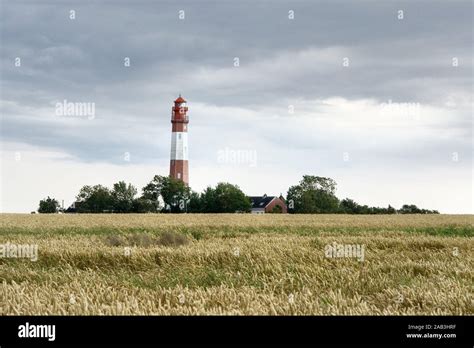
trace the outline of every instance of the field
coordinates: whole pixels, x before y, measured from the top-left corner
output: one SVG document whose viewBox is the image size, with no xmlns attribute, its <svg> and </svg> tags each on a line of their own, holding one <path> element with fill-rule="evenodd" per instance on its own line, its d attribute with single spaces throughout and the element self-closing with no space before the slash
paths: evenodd
<svg viewBox="0 0 474 348">
<path fill-rule="evenodd" d="M 250 315 L 400 315 L 417 314 L 426 315 L 473 314 L 474 244 L 473 215 L 401 215 L 379 216 L 317 215 L 245 215 L 241 214 L 205 215 L 171 215 L 157 214 L 135 215 L 40 215 L 0 214 L 0 244 L 36 244 L 38 248 L 38 261 L 22 258 L 0 258 L 0 315 L 54 314 L 81 315 L 103 314 L 108 315 L 194 315 L 215 314 Z M 327 254 L 328 246 L 335 244 L 349 247 L 344 254 Z"/>
</svg>

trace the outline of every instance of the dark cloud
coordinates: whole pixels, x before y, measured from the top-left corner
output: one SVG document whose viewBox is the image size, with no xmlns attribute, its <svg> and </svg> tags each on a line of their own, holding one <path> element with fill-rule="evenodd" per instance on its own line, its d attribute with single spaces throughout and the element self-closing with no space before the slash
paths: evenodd
<svg viewBox="0 0 474 348">
<path fill-rule="evenodd" d="M 82 162 L 101 161 L 119 163 L 123 152 L 131 152 L 139 162 L 166 161 L 168 154 L 170 104 L 180 91 L 190 101 L 195 140 L 202 150 L 192 153 L 196 161 L 216 161 L 208 155 L 230 143 L 230 134 L 252 147 L 273 145 L 277 152 L 286 133 L 284 148 L 316 150 L 332 146 L 338 152 L 351 144 L 353 150 L 367 136 L 363 133 L 351 137 L 344 127 L 331 129 L 331 135 L 343 134 L 340 148 L 331 143 L 320 128 L 317 134 L 281 127 L 288 124 L 288 105 L 336 97 L 354 101 L 371 99 L 377 102 L 415 102 L 434 107 L 443 107 L 449 95 L 461 100 L 472 92 L 472 2 L 413 1 L 276 1 L 183 1 L 178 4 L 170 1 L 64 2 L 3 1 L 1 15 L 2 139 L 63 150 Z M 53 105 L 65 99 L 72 102 L 95 102 L 97 116 L 92 120 L 56 117 Z M 470 126 L 470 116 L 464 103 L 438 128 L 453 128 L 454 135 Z M 437 142 L 438 130 L 426 138 L 431 159 L 440 146 L 450 142 L 451 136 Z M 472 130 L 467 130 L 460 142 L 452 143 L 463 152 L 468 152 Z M 402 161 L 399 151 L 395 141 L 387 145 L 386 152 Z M 261 122 L 277 115 L 282 121 L 267 128 Z M 250 111 L 251 117 L 242 121 L 235 113 Z M 14 57 L 22 57 L 22 67 L 14 67 Z M 131 67 L 123 67 L 124 57 L 131 58 Z M 350 58 L 350 67 L 342 67 L 343 57 Z M 76 10 L 76 20 L 69 20 L 69 10 Z M 295 10 L 295 20 L 288 20 L 288 10 Z M 397 10 L 404 10 L 404 20 L 397 20 Z M 454 69 L 451 63 L 456 56 L 461 64 Z M 240 67 L 233 68 L 234 57 L 240 58 Z M 185 20 L 178 19 L 180 9 L 185 11 Z M 374 129 L 383 135 L 386 130 Z M 327 114 L 323 119 L 335 117 Z"/>
</svg>

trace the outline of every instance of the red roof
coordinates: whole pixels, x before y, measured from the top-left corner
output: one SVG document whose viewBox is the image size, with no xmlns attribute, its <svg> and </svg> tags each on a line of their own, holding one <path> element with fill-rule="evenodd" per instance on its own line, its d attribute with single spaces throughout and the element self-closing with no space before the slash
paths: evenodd
<svg viewBox="0 0 474 348">
<path fill-rule="evenodd" d="M 187 101 L 181 97 L 181 95 L 173 102 L 178 103 L 182 103 Z"/>
</svg>

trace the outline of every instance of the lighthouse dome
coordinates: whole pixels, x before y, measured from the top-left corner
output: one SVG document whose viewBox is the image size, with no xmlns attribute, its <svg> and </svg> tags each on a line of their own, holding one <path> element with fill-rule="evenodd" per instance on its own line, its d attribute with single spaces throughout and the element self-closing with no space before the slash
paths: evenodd
<svg viewBox="0 0 474 348">
<path fill-rule="evenodd" d="M 186 103 L 186 100 L 179 95 L 179 96 L 174 102 L 178 104 L 182 103 Z"/>
</svg>

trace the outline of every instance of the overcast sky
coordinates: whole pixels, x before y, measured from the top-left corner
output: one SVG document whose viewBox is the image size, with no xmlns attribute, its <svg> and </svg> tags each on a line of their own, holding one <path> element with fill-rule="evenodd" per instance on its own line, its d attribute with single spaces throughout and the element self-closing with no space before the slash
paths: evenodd
<svg viewBox="0 0 474 348">
<path fill-rule="evenodd" d="M 190 187 L 198 191 L 222 181 L 238 184 L 248 195 L 283 194 L 305 174 L 331 177 L 338 182 L 338 198 L 351 197 L 361 204 L 399 207 L 406 202 L 445 213 L 473 213 L 472 184 L 473 9 L 471 1 L 205 1 L 12 1 L 0 0 L 1 62 L 1 212 L 28 212 L 37 209 L 39 200 L 49 195 L 69 205 L 83 185 L 100 183 L 109 186 L 122 179 L 141 188 L 156 174 L 169 175 L 171 102 L 181 93 L 188 102 Z M 93 104 L 93 115 L 61 114 L 56 106 L 64 102 Z"/>
</svg>

